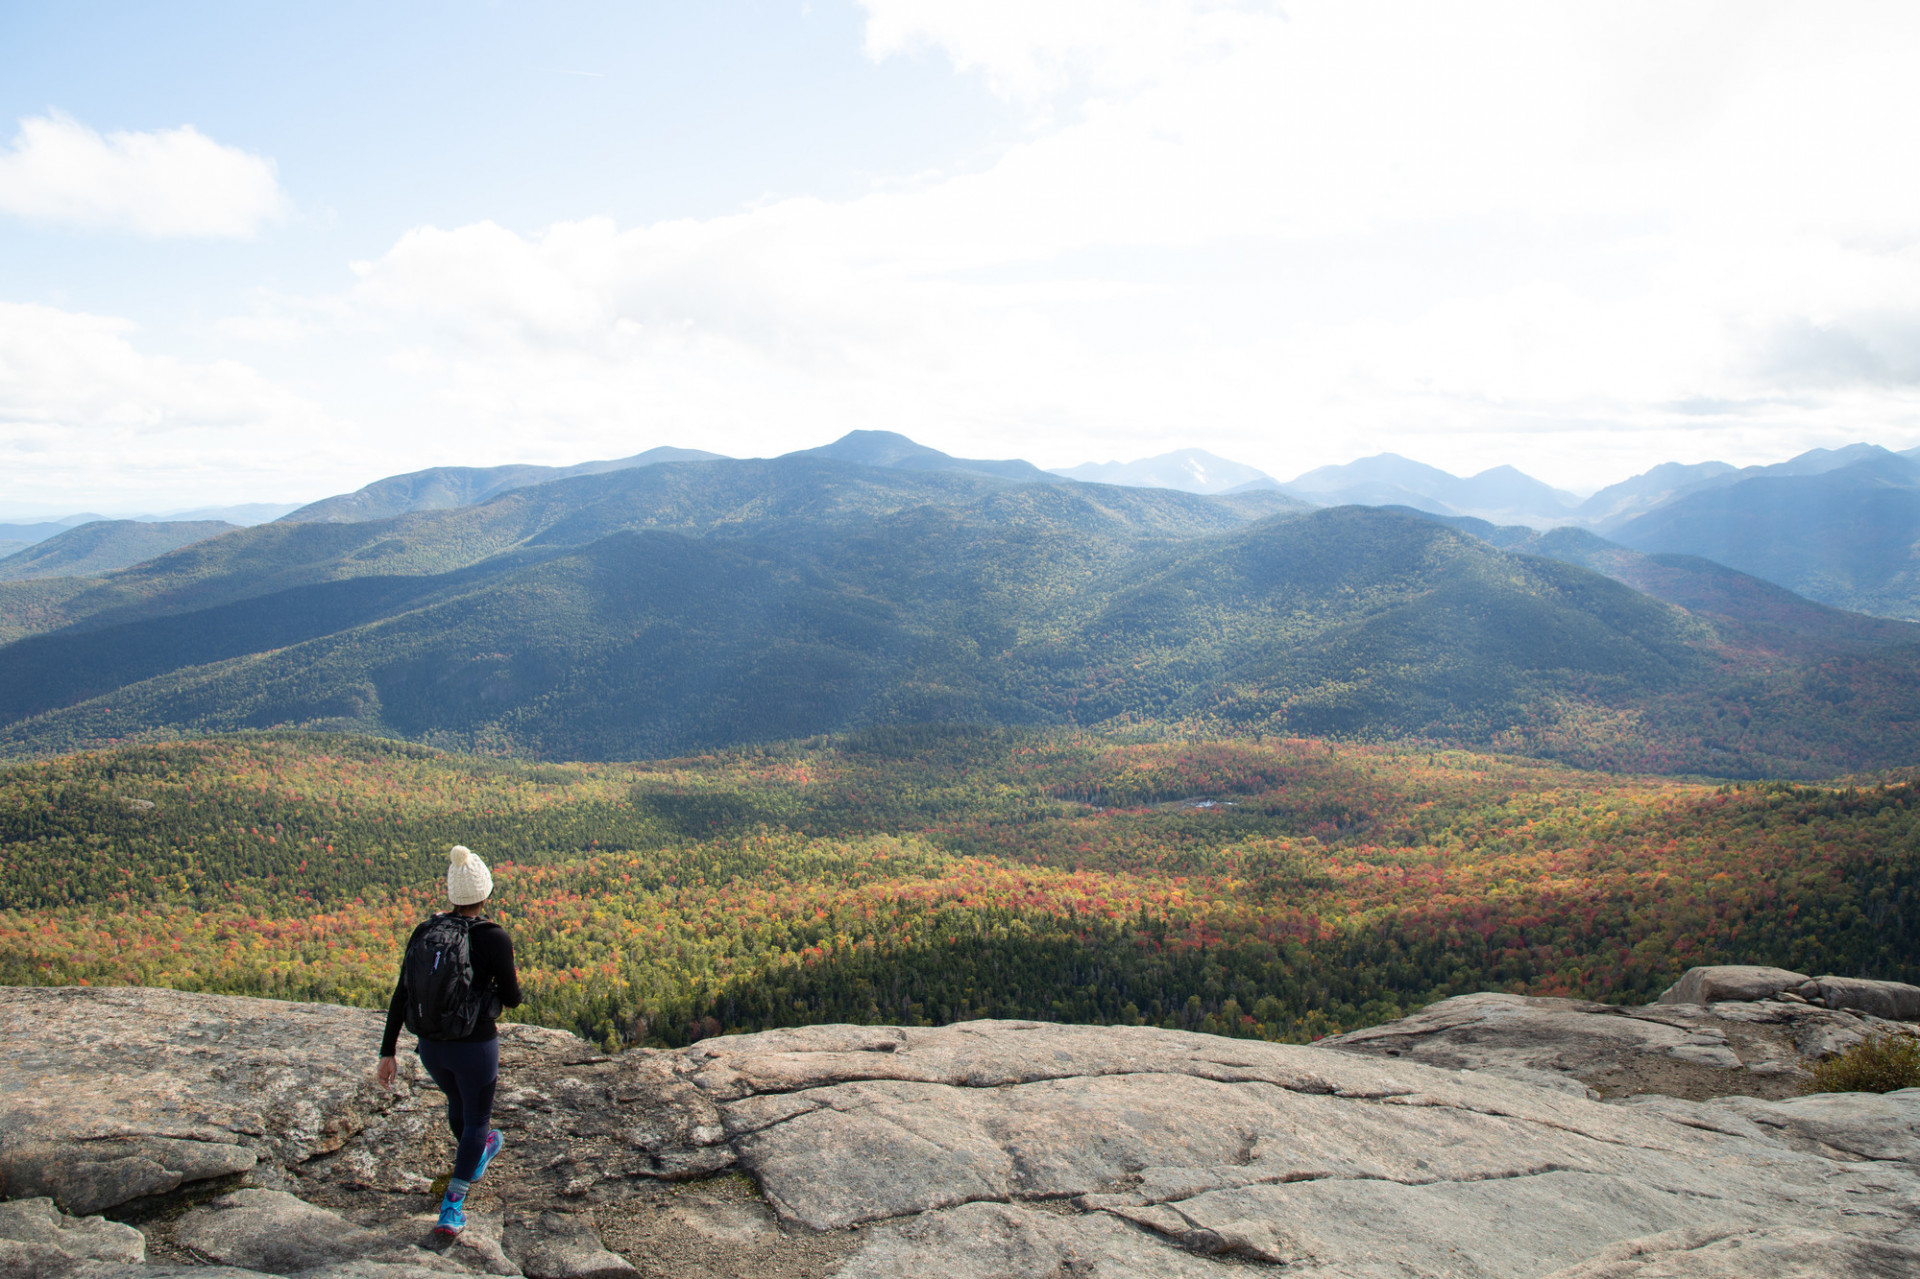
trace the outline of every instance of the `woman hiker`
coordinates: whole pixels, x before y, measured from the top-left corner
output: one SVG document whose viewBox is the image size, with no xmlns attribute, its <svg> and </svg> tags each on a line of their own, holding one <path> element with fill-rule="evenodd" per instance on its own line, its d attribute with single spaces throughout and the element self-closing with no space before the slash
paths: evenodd
<svg viewBox="0 0 1920 1279">
<path fill-rule="evenodd" d="M 396 1043 L 402 1025 L 417 1035 L 419 1060 L 448 1099 L 448 1123 L 459 1144 L 454 1166 L 440 1210 L 436 1233 L 456 1235 L 465 1227 L 464 1202 L 468 1192 L 503 1146 L 503 1137 L 489 1125 L 498 1074 L 497 1016 L 522 1002 L 510 938 L 504 929 L 481 914 L 493 888 L 490 873 L 483 861 L 462 845 L 449 851 L 447 891 L 454 908 L 420 923 L 410 937 L 390 1004 L 376 1072 L 379 1084 L 390 1089 L 397 1072 Z"/>
</svg>

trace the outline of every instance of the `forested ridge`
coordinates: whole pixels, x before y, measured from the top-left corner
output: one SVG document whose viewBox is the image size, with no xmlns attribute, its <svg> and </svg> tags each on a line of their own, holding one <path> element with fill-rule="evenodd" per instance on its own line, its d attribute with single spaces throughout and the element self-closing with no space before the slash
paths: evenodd
<svg viewBox="0 0 1920 1279">
<path fill-rule="evenodd" d="M 0 769 L 0 982 L 129 983 L 375 1005 L 384 1001 L 407 930 L 437 903 L 446 846 L 464 841 L 494 865 L 497 915 L 514 933 L 532 998 L 523 1015 L 607 1042 L 676 1044 L 718 1032 L 827 1021 L 936 1022 L 984 1016 L 1157 1024 L 1297 1041 L 1390 1018 L 1438 997 L 1482 988 L 1638 1001 L 1694 963 L 1736 960 L 1920 979 L 1920 792 L 1902 775 L 1846 786 L 1714 784 L 1581 772 L 1557 764 L 1418 746 L 1041 730 L 906 728 L 810 739 L 644 763 L 541 764 L 459 755 L 375 739 L 320 735 L 240 736 L 88 753 Z"/>
<path fill-rule="evenodd" d="M 0 740 L 0 757 L 26 758 L 121 742 L 244 730 L 303 729 L 382 735 L 455 750 L 556 760 L 648 758 L 880 726 L 951 723 L 1102 728 L 1175 723 L 1194 733 L 1436 740 L 1614 770 L 1814 779 L 1920 759 L 1920 627 L 1825 609 L 1705 561 L 1653 560 L 1593 539 L 1505 538 L 1513 550 L 1411 513 L 1353 507 L 1303 512 L 1273 493 L 1226 497 L 877 468 L 802 456 L 768 461 L 681 462 L 516 488 L 478 505 L 355 523 L 277 524 L 233 532 L 88 583 L 0 584 Z"/>
</svg>

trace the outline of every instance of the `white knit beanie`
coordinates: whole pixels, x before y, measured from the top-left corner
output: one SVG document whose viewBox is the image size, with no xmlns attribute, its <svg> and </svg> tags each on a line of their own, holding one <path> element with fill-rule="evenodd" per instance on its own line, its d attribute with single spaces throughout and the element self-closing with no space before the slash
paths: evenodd
<svg viewBox="0 0 1920 1279">
<path fill-rule="evenodd" d="M 448 897 L 457 906 L 467 906 L 486 901 L 492 892 L 492 880 L 489 870 L 483 861 L 464 846 L 457 845 L 450 848 L 447 878 Z"/>
</svg>

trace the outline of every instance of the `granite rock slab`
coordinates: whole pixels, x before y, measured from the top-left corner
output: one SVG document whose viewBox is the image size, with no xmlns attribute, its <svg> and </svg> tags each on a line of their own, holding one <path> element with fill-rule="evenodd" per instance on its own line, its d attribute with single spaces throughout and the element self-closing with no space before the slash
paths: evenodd
<svg viewBox="0 0 1920 1279">
<path fill-rule="evenodd" d="M 1583 1095 L 1627 1096 L 1642 1091 L 1694 1096 L 1729 1095 L 1789 1096 L 1810 1078 L 1806 1063 L 1846 1050 L 1872 1034 L 1920 1034 L 1920 1026 L 1786 998 L 1623 1007 L 1577 1000 L 1484 993 L 1451 998 L 1396 1021 L 1320 1041 L 1325 1048 L 1501 1076 Z"/>
<path fill-rule="evenodd" d="M 1655 1001 L 1664 1005 L 1762 1001 L 1786 997 L 1829 1009 L 1866 1013 L 1891 1022 L 1920 1022 L 1920 986 L 1898 982 L 1831 975 L 1812 977 L 1779 968 L 1748 965 L 1722 965 L 1691 968 Z"/>
<path fill-rule="evenodd" d="M 1832 976 L 1821 976 L 1797 988 L 1797 993 L 1811 1002 L 1830 1009 L 1841 1009 L 1870 1014 L 1886 1020 L 1912 1022 L 1920 1019 L 1920 987 L 1904 983 Z"/>
<path fill-rule="evenodd" d="M 353 1224 L 333 1212 L 311 1205 L 286 1192 L 262 1189 L 244 1189 L 219 1198 L 186 1214 L 174 1228 L 176 1242 L 200 1256 L 238 1268 L 279 1275 L 292 1275 L 346 1262 L 398 1264 L 441 1273 L 465 1271 L 469 1268 L 398 1240 L 389 1235 Z"/>
<path fill-rule="evenodd" d="M 1706 1004 L 1729 1001 L 1756 1001 L 1772 998 L 1780 992 L 1800 986 L 1810 980 L 1807 975 L 1775 967 L 1749 965 L 1696 966 L 1685 972 L 1679 980 L 1660 995 L 1655 1002 L 1662 1004 Z"/>
<path fill-rule="evenodd" d="M 190 1186 L 252 1174 L 255 1184 L 321 1196 L 367 1192 L 420 1195 L 451 1162 L 444 1101 L 403 1039 L 398 1080 L 391 1092 L 376 1085 L 372 1072 L 385 1015 L 371 1010 L 137 988 L 0 988 L 0 1198 L 48 1196 L 74 1212 L 97 1212 Z M 722 1170 L 733 1161 L 711 1100 L 675 1071 L 675 1054 L 635 1051 L 611 1058 L 572 1034 L 531 1026 L 501 1026 L 503 1080 L 494 1118 L 510 1142 L 505 1164 L 534 1198 L 592 1199 L 601 1185 L 639 1177 L 698 1177 Z"/>
<path fill-rule="evenodd" d="M 783 1240 L 837 1239 L 822 1279 L 911 1275 L 1238 1279 L 1252 1266 L 1292 1276 L 1503 1279 L 1920 1274 L 1920 1092 L 1797 1096 L 1767 1091 L 1799 1063 L 1796 1035 L 1870 1033 L 1885 1020 L 1778 998 L 1631 1008 L 1490 994 L 1447 1001 L 1405 1020 L 1318 1045 L 1281 1045 L 1152 1029 L 984 1020 L 938 1028 L 825 1026 L 714 1038 L 684 1050 L 607 1054 L 562 1032 L 505 1027 L 497 1120 L 509 1143 L 478 1188 L 464 1245 L 425 1249 L 430 1185 L 452 1155 L 440 1095 L 410 1073 L 388 1094 L 370 1080 L 376 1013 L 158 992 L 0 992 L 0 1011 L 23 1008 L 34 1046 L 8 1061 L 12 1021 L 0 1021 L 0 1152 L 21 1156 L 64 1138 L 148 1162 L 221 1193 L 175 1221 L 173 1242 L 208 1262 L 191 1279 L 279 1274 L 318 1279 L 421 1279 L 461 1272 L 577 1279 L 630 1273 L 593 1227 L 647 1187 L 718 1172 L 747 1172 L 738 1205 L 717 1196 L 690 1229 L 691 1203 L 647 1209 L 688 1245 L 721 1257 L 735 1236 L 757 1256 L 778 1257 Z M 1667 1069 L 1738 1084 L 1747 1094 L 1600 1096 L 1618 1074 L 1658 1081 Z M 158 1279 L 153 1261 L 38 1257 L 98 1279 Z M 43 1190 L 17 1210 L 55 1232 L 85 1230 Z M 282 1070 L 311 1074 L 308 1095 L 256 1090 Z M 252 1168 L 221 1171 L 220 1150 L 258 1159 Z M 6 1241 L 17 1249 L 57 1247 L 34 1237 Z"/>
<path fill-rule="evenodd" d="M 522 1215 L 508 1222 L 504 1242 L 505 1249 L 528 1279 L 634 1279 L 638 1272 L 630 1262 L 605 1248 L 592 1222 L 586 1215 L 550 1212 Z"/>
<path fill-rule="evenodd" d="M 0 1274 L 13 1279 L 66 1279 L 94 1266 L 136 1267 L 146 1259 L 145 1240 L 138 1230 L 94 1216 L 77 1217 L 61 1212 L 49 1197 L 0 1202 Z"/>
</svg>

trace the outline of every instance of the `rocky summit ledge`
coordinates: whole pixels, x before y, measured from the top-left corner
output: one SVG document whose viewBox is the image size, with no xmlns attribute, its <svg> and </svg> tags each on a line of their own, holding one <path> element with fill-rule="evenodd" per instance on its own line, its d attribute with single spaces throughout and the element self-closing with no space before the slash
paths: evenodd
<svg viewBox="0 0 1920 1279">
<path fill-rule="evenodd" d="M 1920 1276 L 1920 1092 L 1797 1096 L 1803 1059 L 1880 1029 L 1916 1034 L 1915 1026 L 1798 993 L 1811 978 L 1736 997 L 1625 1009 L 1576 1001 L 1475 994 L 1318 1046 L 1279 1045 L 1158 1030 L 994 1021 L 930 1028 L 828 1026 L 723 1037 L 683 1050 L 606 1054 L 565 1032 L 505 1027 L 498 1120 L 509 1145 L 478 1188 L 459 1244 L 431 1248 L 432 1183 L 452 1158 L 440 1098 L 409 1057 L 392 1094 L 369 1078 L 380 1015 L 360 1010 L 136 989 L 0 989 L 0 1200 L 0 1274 L 38 1279 L 246 1279 L 267 1273 L 322 1279 L 410 1279 L 472 1272 L 563 1279 L 608 1276 L 1028 1279 L 1445 1276 L 1581 1279 Z"/>
</svg>

